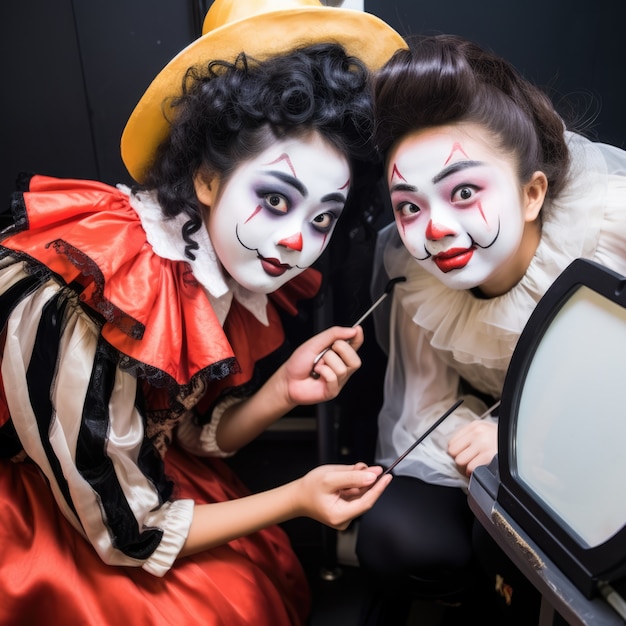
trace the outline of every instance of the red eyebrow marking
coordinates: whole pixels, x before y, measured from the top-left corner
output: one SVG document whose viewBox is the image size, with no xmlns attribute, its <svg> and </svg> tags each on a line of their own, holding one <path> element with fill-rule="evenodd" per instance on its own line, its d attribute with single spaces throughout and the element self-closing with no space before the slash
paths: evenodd
<svg viewBox="0 0 626 626">
<path fill-rule="evenodd" d="M 350 184 L 350 179 L 348 179 L 345 184 L 340 187 L 339 189 L 342 190 L 348 188 Z"/>
<path fill-rule="evenodd" d="M 259 204 L 245 221 L 244 223 L 247 223 L 257 215 L 261 210 L 261 206 Z"/>
<path fill-rule="evenodd" d="M 291 171 L 293 176 L 296 178 L 298 178 L 289 156 L 285 153 L 283 153 L 276 159 L 275 160 L 265 164 L 263 165 L 272 165 L 278 163 L 282 161 L 286 161 L 287 164 Z"/>
<path fill-rule="evenodd" d="M 392 175 L 391 178 L 393 181 L 393 178 L 397 176 L 398 177 L 405 182 L 406 182 L 406 180 L 402 174 L 400 173 L 398 168 L 396 164 L 394 163 L 392 171 Z"/>
<path fill-rule="evenodd" d="M 459 142 L 455 142 L 452 147 L 450 154 L 446 160 L 444 164 L 445 165 L 447 165 L 453 157 L 456 152 L 460 152 L 465 158 L 469 160 L 468 156 L 463 149 L 460 143 Z"/>
<path fill-rule="evenodd" d="M 324 234 L 322 241 L 320 248 L 321 251 L 324 247 L 328 238 L 328 234 Z"/>
</svg>

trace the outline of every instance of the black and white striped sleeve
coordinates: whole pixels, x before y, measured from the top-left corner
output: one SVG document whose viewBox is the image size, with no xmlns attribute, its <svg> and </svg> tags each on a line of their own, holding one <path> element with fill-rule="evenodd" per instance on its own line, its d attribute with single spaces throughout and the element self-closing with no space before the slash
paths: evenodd
<svg viewBox="0 0 626 626">
<path fill-rule="evenodd" d="M 119 369 L 107 355 L 100 341 L 99 325 L 81 310 L 75 293 L 51 279 L 33 289 L 32 278 L 17 263 L 0 271 L 0 298 L 12 305 L 5 307 L 6 339 L 2 361 L 2 377 L 10 413 L 17 433 L 26 452 L 45 474 L 62 512 L 90 542 L 105 562 L 112 565 L 139 566 L 160 577 L 165 574 L 182 548 L 189 530 L 194 508 L 191 500 L 169 500 L 164 477 L 154 470 L 154 458 L 147 447 L 151 445 L 145 437 L 144 420 L 137 401 L 137 379 Z"/>
</svg>

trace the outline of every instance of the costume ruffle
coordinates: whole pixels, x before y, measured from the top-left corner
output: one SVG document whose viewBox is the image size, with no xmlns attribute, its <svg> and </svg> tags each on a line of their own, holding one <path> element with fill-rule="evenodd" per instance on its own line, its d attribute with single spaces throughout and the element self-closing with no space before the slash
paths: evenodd
<svg viewBox="0 0 626 626">
<path fill-rule="evenodd" d="M 138 215 L 130 205 L 128 194 L 100 182 L 63 179 L 36 176 L 31 179 L 29 190 L 16 197 L 13 204 L 16 226 L 14 230 L 6 233 L 2 245 L 4 255 L 12 252 L 46 267 L 68 285 L 79 285 L 80 301 L 105 319 L 101 337 L 127 359 L 126 370 L 140 369 L 139 373 L 153 384 L 188 386 L 197 375 L 206 380 L 220 379 L 243 370 L 249 373 L 254 361 L 276 349 L 284 340 L 281 324 L 271 324 L 266 328 L 250 315 L 247 334 L 257 340 L 259 333 L 263 338 L 259 346 L 242 354 L 222 329 L 204 289 L 194 277 L 187 263 L 163 258 L 155 254 L 147 240 Z M 319 288 L 320 278 L 316 270 L 307 270 L 271 296 L 272 302 L 294 313 L 296 298 L 313 296 Z M 276 310 L 268 314 L 275 322 Z M 247 352 L 252 362 L 246 362 Z"/>
</svg>

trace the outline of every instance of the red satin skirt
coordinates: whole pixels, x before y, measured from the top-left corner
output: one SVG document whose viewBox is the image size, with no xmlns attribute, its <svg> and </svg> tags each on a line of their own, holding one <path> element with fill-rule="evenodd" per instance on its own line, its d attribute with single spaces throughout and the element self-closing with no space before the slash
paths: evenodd
<svg viewBox="0 0 626 626">
<path fill-rule="evenodd" d="M 309 590 L 304 573 L 282 528 L 273 527 L 206 552 L 177 560 L 171 570 L 160 579 L 139 568 L 112 567 L 104 564 L 93 549 L 61 515 L 41 474 L 33 464 L 0 461 L 0 625 L 5 626 L 31 626 L 65 624 L 71 626 L 161 626 L 224 625 L 284 626 L 305 624 L 310 606 Z M 248 492 L 228 466 L 219 460 L 196 459 L 171 448 L 166 457 L 166 471 L 176 484 L 176 496 L 207 503 L 240 497 Z"/>
</svg>

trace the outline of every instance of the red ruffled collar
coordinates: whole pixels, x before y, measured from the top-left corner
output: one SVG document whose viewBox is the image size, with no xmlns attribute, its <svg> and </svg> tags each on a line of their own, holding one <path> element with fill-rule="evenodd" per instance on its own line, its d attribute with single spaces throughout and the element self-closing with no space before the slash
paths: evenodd
<svg viewBox="0 0 626 626">
<path fill-rule="evenodd" d="M 263 325 L 234 301 L 223 329 L 201 285 L 195 279 L 187 263 L 165 259 L 156 254 L 148 242 L 137 213 L 131 207 L 126 193 L 100 182 L 34 176 L 27 192 L 23 192 L 22 213 L 15 222 L 25 229 L 5 237 L 3 246 L 47 267 L 66 283 L 81 286 L 80 301 L 103 317 L 102 337 L 129 362 L 129 369 L 140 365 L 152 383 L 174 382 L 180 386 L 190 386 L 195 376 L 211 381 L 233 375 L 242 383 L 249 379 L 255 362 L 277 349 L 285 341 L 276 305 L 292 315 L 297 313 L 297 300 L 315 296 L 321 284 L 321 277 L 316 270 L 309 269 L 269 296 L 268 305 L 269 328 Z"/>
</svg>

